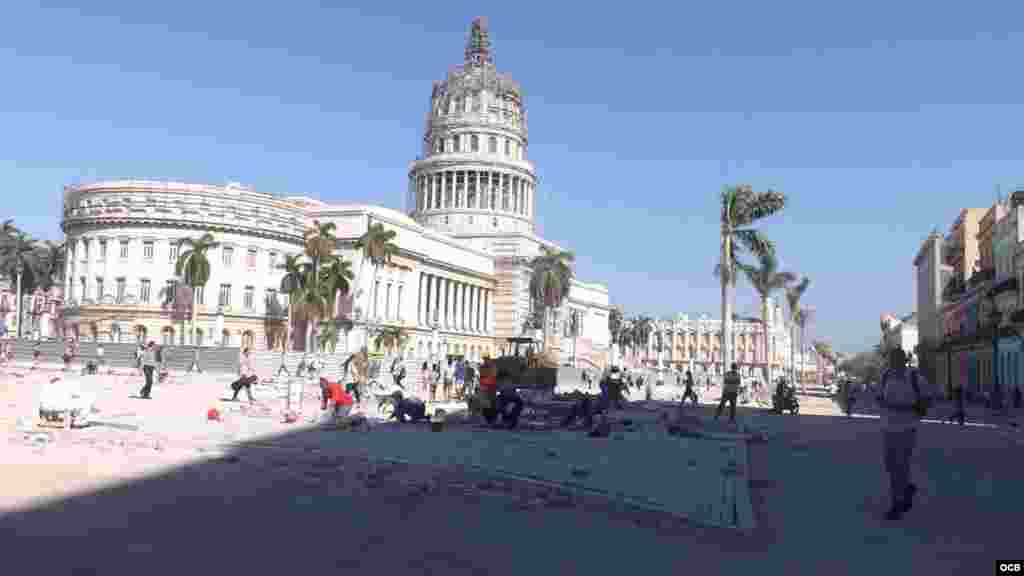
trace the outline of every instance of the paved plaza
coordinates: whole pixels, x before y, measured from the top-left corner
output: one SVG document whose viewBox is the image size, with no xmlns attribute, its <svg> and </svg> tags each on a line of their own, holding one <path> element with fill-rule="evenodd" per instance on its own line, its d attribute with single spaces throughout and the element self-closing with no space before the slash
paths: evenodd
<svg viewBox="0 0 1024 576">
<path fill-rule="evenodd" d="M 366 431 L 323 430 L 303 420 L 293 425 L 281 422 L 282 401 L 265 389 L 256 404 L 222 402 L 228 381 L 205 376 L 156 387 L 151 402 L 130 398 L 141 382 L 134 374 L 99 378 L 96 424 L 71 431 L 37 427 L 32 417 L 41 377 L 28 374 L 0 380 L 0 425 L 7 439 L 0 452 L 0 465 L 8 472 L 0 505 L 0 537 L 22 543 L 6 562 L 47 563 L 38 573 L 70 573 L 70 566 L 94 566 L 103 574 L 294 570 L 360 567 L 369 573 L 521 574 L 594 573 L 641 569 L 719 573 L 761 572 L 808 574 L 918 571 L 945 574 L 990 572 L 990 560 L 1022 549 L 1014 527 L 1024 508 L 1018 489 L 1024 479 L 1015 432 L 1006 427 L 924 424 L 914 471 L 921 489 L 919 505 L 900 523 L 886 523 L 877 419 L 844 417 L 829 399 L 805 397 L 800 417 L 778 416 L 742 408 L 740 431 L 758 433 L 751 443 L 736 440 L 727 426 L 710 424 L 711 407 L 691 409 L 716 439 L 675 438 L 660 432 L 655 404 L 636 403 L 622 415 L 633 422 L 607 439 L 589 439 L 580 431 L 527 430 L 511 432 L 456 425 L 435 434 L 425 427 L 381 425 Z M 222 423 L 207 422 L 206 411 L 216 405 L 226 414 Z M 308 413 L 318 408 L 312 389 L 303 401 Z"/>
</svg>

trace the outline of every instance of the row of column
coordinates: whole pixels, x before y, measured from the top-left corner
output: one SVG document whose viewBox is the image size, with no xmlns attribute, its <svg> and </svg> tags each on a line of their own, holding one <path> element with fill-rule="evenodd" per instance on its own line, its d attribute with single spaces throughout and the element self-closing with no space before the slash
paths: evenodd
<svg viewBox="0 0 1024 576">
<path fill-rule="evenodd" d="M 490 332 L 489 324 L 490 320 L 491 290 L 431 274 L 422 273 L 420 277 L 418 314 L 417 318 L 419 326 L 431 326 L 436 322 L 441 328 L 485 334 Z"/>
<path fill-rule="evenodd" d="M 457 208 L 469 208 L 518 214 L 529 217 L 533 215 L 534 185 L 531 179 L 511 174 L 492 171 L 446 171 L 418 175 L 415 185 L 417 211 L 434 210 Z"/>
</svg>

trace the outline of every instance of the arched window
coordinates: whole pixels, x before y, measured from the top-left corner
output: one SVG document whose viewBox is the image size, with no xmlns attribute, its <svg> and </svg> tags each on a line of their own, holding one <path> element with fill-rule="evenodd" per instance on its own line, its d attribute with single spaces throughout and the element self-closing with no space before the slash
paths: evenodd
<svg viewBox="0 0 1024 576">
<path fill-rule="evenodd" d="M 472 135 L 470 140 L 471 144 L 471 151 L 475 153 L 475 152 L 479 152 L 479 138 L 476 134 Z"/>
<path fill-rule="evenodd" d="M 493 154 L 497 154 L 497 138 L 494 136 L 490 136 L 488 142 L 488 149 L 489 153 Z"/>
<path fill-rule="evenodd" d="M 457 153 L 461 151 L 461 135 L 454 135 L 452 138 L 452 150 Z"/>
<path fill-rule="evenodd" d="M 244 348 L 253 349 L 255 344 L 255 339 L 254 335 L 252 331 L 246 330 L 242 335 L 242 347 Z"/>
<path fill-rule="evenodd" d="M 504 152 L 505 156 L 511 156 L 511 140 L 509 139 L 505 139 L 504 144 Z"/>
<path fill-rule="evenodd" d="M 444 142 L 442 138 L 439 137 L 435 139 L 435 153 L 439 154 L 443 153 L 444 149 Z"/>
<path fill-rule="evenodd" d="M 224 347 L 230 346 L 231 342 L 231 335 L 229 330 L 225 329 L 222 332 L 221 346 Z"/>
<path fill-rule="evenodd" d="M 136 325 L 134 329 L 135 338 L 137 343 L 141 344 L 145 342 L 147 333 L 146 327 L 142 325 Z"/>
<path fill-rule="evenodd" d="M 174 337 L 175 333 L 173 327 L 165 327 L 162 332 L 162 341 L 163 345 L 174 345 Z"/>
</svg>

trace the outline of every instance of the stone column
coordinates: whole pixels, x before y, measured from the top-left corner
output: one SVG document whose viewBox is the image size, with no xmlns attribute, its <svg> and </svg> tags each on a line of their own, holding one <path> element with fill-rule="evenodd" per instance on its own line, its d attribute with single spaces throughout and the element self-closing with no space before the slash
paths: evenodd
<svg viewBox="0 0 1024 576">
<path fill-rule="evenodd" d="M 454 330 L 459 330 L 460 326 L 460 316 L 462 300 L 461 295 L 461 282 L 453 281 L 452 286 L 452 300 L 453 304 L 452 313 L 452 325 Z"/>
<path fill-rule="evenodd" d="M 460 328 L 464 331 L 468 331 L 468 320 L 467 322 L 468 315 L 467 313 L 469 309 L 468 302 L 468 297 L 469 293 L 467 284 L 461 284 L 460 307 Z"/>
<path fill-rule="evenodd" d="M 491 302 L 490 294 L 490 290 L 484 290 L 484 308 L 483 312 L 484 330 L 485 333 L 489 334 L 491 333 L 490 324 L 489 326 L 490 316 L 489 309 Z"/>
<path fill-rule="evenodd" d="M 483 308 L 482 304 L 483 288 L 478 286 L 476 289 L 476 324 L 478 333 L 483 333 L 484 331 L 482 316 L 482 312 Z"/>
<path fill-rule="evenodd" d="M 477 332 L 476 313 L 476 304 L 477 300 L 476 287 L 475 285 L 469 285 L 469 316 L 470 332 Z"/>
<path fill-rule="evenodd" d="M 448 303 L 449 301 L 450 284 L 446 278 L 441 278 L 441 294 L 442 302 L 440 308 L 440 321 L 443 327 L 447 328 L 449 325 L 450 319 Z"/>
<path fill-rule="evenodd" d="M 73 249 L 75 242 L 72 240 L 65 242 L 64 283 L 64 296 L 63 296 L 65 304 L 71 299 L 72 293 L 71 291 L 74 279 L 72 278 L 73 258 L 76 256 L 71 253 L 77 251 Z"/>
<path fill-rule="evenodd" d="M 440 289 L 441 283 L 441 278 L 436 275 L 431 275 L 430 309 L 431 307 L 429 322 L 433 322 L 435 316 L 438 316 L 439 321 L 443 321 L 443 317 L 440 313 L 441 307 Z"/>
<path fill-rule="evenodd" d="M 417 326 L 423 326 L 423 317 L 424 311 L 423 306 L 424 296 L 423 292 L 424 274 L 420 271 L 417 287 Z"/>
</svg>

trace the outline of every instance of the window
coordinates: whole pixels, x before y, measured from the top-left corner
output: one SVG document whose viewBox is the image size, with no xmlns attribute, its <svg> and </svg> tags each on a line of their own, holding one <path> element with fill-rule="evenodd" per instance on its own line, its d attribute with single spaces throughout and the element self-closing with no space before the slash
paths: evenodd
<svg viewBox="0 0 1024 576">
<path fill-rule="evenodd" d="M 164 300 L 165 304 L 169 304 L 174 302 L 176 291 L 176 282 L 173 280 L 168 280 L 165 285 L 165 295 Z"/>
<path fill-rule="evenodd" d="M 83 240 L 82 261 L 86 263 L 89 259 L 89 240 Z"/>
<path fill-rule="evenodd" d="M 162 333 L 162 337 L 163 345 L 167 346 L 169 345 L 173 345 L 174 341 L 174 331 L 170 328 L 166 328 Z"/>
<path fill-rule="evenodd" d="M 85 277 L 81 277 L 80 280 L 81 294 L 83 298 L 87 298 L 88 297 L 86 289 L 87 285 L 87 282 Z"/>
<path fill-rule="evenodd" d="M 147 304 L 150 302 L 151 290 L 151 281 L 147 279 L 143 279 L 140 283 L 140 301 Z"/>
<path fill-rule="evenodd" d="M 194 296 L 196 305 L 201 305 L 205 304 L 205 298 L 204 294 L 205 290 L 204 291 L 205 286 L 199 286 L 194 289 Z"/>
<path fill-rule="evenodd" d="M 277 263 L 277 252 L 268 252 L 268 270 L 272 275 L 276 269 Z"/>
<path fill-rule="evenodd" d="M 479 137 L 475 134 L 471 136 L 471 152 L 479 152 Z"/>
<path fill-rule="evenodd" d="M 96 296 L 97 300 L 101 300 L 103 298 L 104 290 L 104 282 L 103 278 L 96 278 Z"/>
<path fill-rule="evenodd" d="M 154 257 L 154 245 L 153 241 L 145 241 L 143 244 L 143 256 L 144 260 L 148 262 L 152 262 Z"/>
<path fill-rule="evenodd" d="M 220 287 L 218 304 L 225 307 L 230 306 L 231 298 L 231 284 L 221 284 Z"/>
<path fill-rule="evenodd" d="M 122 277 L 116 279 L 116 303 L 123 303 L 125 298 L 126 292 L 126 279 Z"/>
<path fill-rule="evenodd" d="M 179 254 L 180 248 L 179 244 L 172 240 L 169 249 L 169 263 L 174 264 L 177 262 Z"/>
<path fill-rule="evenodd" d="M 265 305 L 268 313 L 278 313 L 280 306 L 278 301 L 277 292 L 275 289 L 267 289 L 265 296 Z"/>
<path fill-rule="evenodd" d="M 120 258 L 124 259 L 128 258 L 129 254 L 129 240 L 120 240 Z"/>
<path fill-rule="evenodd" d="M 254 286 L 246 286 L 243 299 L 243 305 L 245 309 L 250 310 L 254 309 Z"/>
<path fill-rule="evenodd" d="M 435 153 L 439 154 L 444 152 L 444 146 L 443 141 L 440 137 L 435 140 Z"/>
<path fill-rule="evenodd" d="M 505 139 L 504 144 L 504 152 L 505 156 L 510 156 L 511 154 L 511 140 L 507 139 Z"/>
<path fill-rule="evenodd" d="M 488 140 L 488 149 L 489 153 L 493 154 L 497 154 L 497 138 L 491 135 Z"/>
<path fill-rule="evenodd" d="M 226 267 L 231 267 L 233 259 L 233 248 L 229 246 L 222 247 L 222 264 Z"/>
<path fill-rule="evenodd" d="M 391 310 L 391 302 L 392 284 L 388 283 L 386 288 L 385 297 L 385 316 L 389 321 L 392 317 Z"/>
<path fill-rule="evenodd" d="M 253 248 L 249 248 L 247 252 L 246 259 L 246 265 L 248 269 L 252 270 L 256 268 L 257 249 Z"/>
<path fill-rule="evenodd" d="M 453 152 L 461 152 L 461 135 L 455 135 L 452 139 L 452 146 Z"/>
<path fill-rule="evenodd" d="M 204 335 L 201 329 L 197 328 L 195 332 L 195 337 L 194 335 L 195 340 L 194 344 L 197 346 L 204 346 Z"/>
<path fill-rule="evenodd" d="M 100 248 L 99 258 L 101 261 L 106 259 L 107 255 L 107 249 L 108 245 L 107 240 L 102 240 L 98 243 Z"/>
</svg>

